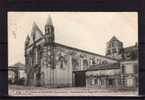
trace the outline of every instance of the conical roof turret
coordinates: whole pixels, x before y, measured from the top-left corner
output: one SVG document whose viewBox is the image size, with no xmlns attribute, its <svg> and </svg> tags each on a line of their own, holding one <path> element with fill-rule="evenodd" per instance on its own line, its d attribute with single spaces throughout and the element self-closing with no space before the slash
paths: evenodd
<svg viewBox="0 0 145 100">
<path fill-rule="evenodd" d="M 27 35 L 26 40 L 27 41 L 31 40 L 30 39 L 29 35 Z"/>
<path fill-rule="evenodd" d="M 40 29 L 39 28 L 35 21 L 34 21 L 32 25 L 32 31 L 33 33 L 36 29 Z"/>
<path fill-rule="evenodd" d="M 28 34 L 25 41 L 25 45 L 28 45 L 30 41 L 30 38 Z"/>
<path fill-rule="evenodd" d="M 53 26 L 53 24 L 51 16 L 49 15 L 47 19 L 46 24 L 47 25 Z"/>
</svg>

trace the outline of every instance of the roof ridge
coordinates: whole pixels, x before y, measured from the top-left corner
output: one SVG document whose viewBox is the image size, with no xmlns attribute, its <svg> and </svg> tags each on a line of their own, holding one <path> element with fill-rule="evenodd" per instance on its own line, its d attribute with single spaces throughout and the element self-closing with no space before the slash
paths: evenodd
<svg viewBox="0 0 145 100">
<path fill-rule="evenodd" d="M 95 53 L 90 51 L 84 50 L 78 48 L 72 47 L 58 43 L 55 42 L 55 44 L 63 46 L 67 48 L 69 48 L 74 49 L 79 51 L 88 53 L 97 55 L 98 56 L 107 58 L 112 60 L 119 61 L 119 60 L 111 58 L 112 57 L 109 57 Z"/>
</svg>

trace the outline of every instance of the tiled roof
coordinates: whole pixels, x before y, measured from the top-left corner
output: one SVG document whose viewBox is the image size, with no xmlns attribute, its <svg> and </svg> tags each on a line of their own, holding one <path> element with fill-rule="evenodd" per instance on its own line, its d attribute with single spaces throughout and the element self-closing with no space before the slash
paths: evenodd
<svg viewBox="0 0 145 100">
<path fill-rule="evenodd" d="M 132 46 L 124 48 L 125 53 L 126 52 L 131 51 L 137 51 L 138 48 L 134 45 L 135 46 Z"/>
<path fill-rule="evenodd" d="M 106 64 L 94 65 L 90 66 L 87 70 L 89 71 L 98 70 L 111 69 L 116 69 L 120 68 L 120 67 L 119 63 L 109 63 L 111 64 Z"/>
<path fill-rule="evenodd" d="M 19 62 L 11 66 L 8 66 L 8 69 L 17 69 L 24 70 L 25 69 L 25 65 Z"/>
</svg>

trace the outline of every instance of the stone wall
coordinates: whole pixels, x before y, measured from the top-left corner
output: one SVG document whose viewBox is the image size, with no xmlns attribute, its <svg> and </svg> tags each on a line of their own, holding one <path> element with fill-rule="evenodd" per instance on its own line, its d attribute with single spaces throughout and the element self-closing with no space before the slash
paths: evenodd
<svg viewBox="0 0 145 100">
<path fill-rule="evenodd" d="M 115 63 L 118 61 L 113 59 L 93 53 L 70 47 L 55 43 L 53 49 L 53 55 L 51 50 L 50 52 L 50 45 L 44 43 L 43 38 L 42 40 L 35 43 L 35 45 L 31 46 L 25 50 L 26 68 L 28 85 L 37 85 L 38 83 L 42 86 L 51 87 L 67 87 L 72 86 L 72 80 L 73 82 L 72 76 L 73 78 L 72 73 L 74 71 L 83 71 L 88 69 L 90 65 L 104 64 L 109 63 Z M 40 69 L 40 78 L 38 81 L 37 75 L 38 77 L 39 71 L 39 67 Z M 51 58 L 52 56 L 53 58 L 53 59 Z"/>
<path fill-rule="evenodd" d="M 110 63 L 114 63 L 118 61 L 111 59 L 110 59 L 103 56 L 92 54 L 88 52 L 64 46 L 57 44 L 56 43 L 54 51 L 55 53 L 55 60 L 54 58 L 55 65 L 54 74 L 55 80 L 54 78 L 55 82 L 54 82 L 59 88 L 59 86 L 63 87 L 64 86 L 72 86 L 74 84 L 73 75 L 72 76 L 73 71 L 82 71 L 86 70 L 91 66 L 89 65 L 97 64 Z"/>
<path fill-rule="evenodd" d="M 119 88 L 120 86 L 120 69 L 103 69 L 105 70 L 87 71 L 86 74 L 86 86 L 88 87 L 103 88 Z M 109 84 L 109 81 L 111 81 L 113 82 Z"/>
<path fill-rule="evenodd" d="M 125 61 L 121 62 L 121 65 L 122 75 L 124 83 L 124 87 L 129 88 L 134 88 L 138 87 L 138 61 L 136 60 L 134 61 Z"/>
</svg>

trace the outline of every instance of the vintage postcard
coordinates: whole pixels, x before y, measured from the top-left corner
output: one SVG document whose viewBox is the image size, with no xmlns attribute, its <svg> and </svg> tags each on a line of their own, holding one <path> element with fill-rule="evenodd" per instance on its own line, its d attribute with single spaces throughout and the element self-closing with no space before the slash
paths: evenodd
<svg viewBox="0 0 145 100">
<path fill-rule="evenodd" d="M 139 68 L 138 59 L 138 12 L 8 12 L 8 79 L 8 89 L 10 96 L 138 96 L 138 78 L 139 80 L 138 71 L 138 66 Z"/>
</svg>

